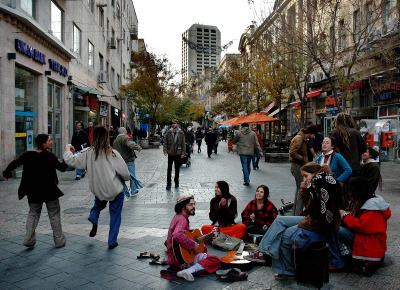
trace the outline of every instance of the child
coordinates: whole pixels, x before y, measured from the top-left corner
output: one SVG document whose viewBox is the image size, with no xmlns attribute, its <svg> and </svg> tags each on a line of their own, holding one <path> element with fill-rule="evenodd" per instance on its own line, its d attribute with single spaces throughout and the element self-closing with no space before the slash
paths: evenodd
<svg viewBox="0 0 400 290">
<path fill-rule="evenodd" d="M 387 238 L 387 221 L 391 215 L 391 211 L 387 202 L 381 197 L 374 194 L 366 178 L 361 176 L 350 179 L 349 190 L 351 194 L 351 203 L 352 213 L 341 210 L 340 212 L 344 225 L 354 232 L 354 238 L 352 254 L 352 267 L 355 272 L 368 276 L 372 276 L 382 263 L 384 258 L 387 246 L 386 244 Z"/>
</svg>

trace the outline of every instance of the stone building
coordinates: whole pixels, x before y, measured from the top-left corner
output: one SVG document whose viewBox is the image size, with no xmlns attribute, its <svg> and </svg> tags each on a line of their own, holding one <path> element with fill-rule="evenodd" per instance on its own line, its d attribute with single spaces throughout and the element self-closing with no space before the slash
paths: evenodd
<svg viewBox="0 0 400 290">
<path fill-rule="evenodd" d="M 137 49 L 137 17 L 132 1 L 124 0 L 99 1 L 95 0 L 74 1 L 55 0 L 0 0 L 0 127 L 0 166 L 2 168 L 22 152 L 34 148 L 34 136 L 39 133 L 49 133 L 54 139 L 53 152 L 60 157 L 65 144 L 69 142 L 72 135 L 75 121 L 83 121 L 85 125 L 92 120 L 96 124 L 120 126 L 126 111 L 119 95 L 119 86 L 128 82 L 131 77 L 130 52 Z"/>
</svg>

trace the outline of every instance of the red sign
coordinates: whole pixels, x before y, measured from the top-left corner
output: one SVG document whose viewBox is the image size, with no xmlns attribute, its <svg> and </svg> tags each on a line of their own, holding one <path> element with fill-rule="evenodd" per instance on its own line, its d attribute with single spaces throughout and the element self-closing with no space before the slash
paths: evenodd
<svg viewBox="0 0 400 290">
<path fill-rule="evenodd" d="M 400 91 L 400 83 L 394 82 L 390 83 L 388 83 L 377 86 L 375 90 L 377 94 L 381 93 L 383 91 L 391 90 Z"/>
</svg>

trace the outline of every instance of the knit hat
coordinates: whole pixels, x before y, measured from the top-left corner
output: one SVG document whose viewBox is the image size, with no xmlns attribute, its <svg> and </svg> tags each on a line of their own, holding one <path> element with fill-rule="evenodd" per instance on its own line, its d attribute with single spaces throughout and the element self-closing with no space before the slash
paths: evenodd
<svg viewBox="0 0 400 290">
<path fill-rule="evenodd" d="M 179 195 L 176 200 L 176 204 L 178 204 L 185 201 L 189 199 L 193 199 L 194 197 L 193 195 L 183 194 L 181 195 Z"/>
</svg>

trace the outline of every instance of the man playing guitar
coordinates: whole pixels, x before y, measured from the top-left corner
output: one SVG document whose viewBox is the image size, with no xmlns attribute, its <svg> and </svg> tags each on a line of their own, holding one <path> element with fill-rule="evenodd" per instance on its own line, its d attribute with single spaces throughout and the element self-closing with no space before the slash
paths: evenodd
<svg viewBox="0 0 400 290">
<path fill-rule="evenodd" d="M 193 273 L 204 271 L 208 273 L 213 273 L 219 268 L 219 258 L 215 256 L 211 256 L 206 253 L 207 249 L 203 244 L 200 244 L 194 240 L 189 238 L 188 234 L 189 230 L 189 216 L 195 215 L 195 201 L 193 195 L 179 195 L 174 210 L 176 214 L 171 221 L 166 242 L 167 250 L 167 260 L 169 265 L 180 270 L 177 272 L 177 276 L 189 281 L 194 281 Z M 194 251 L 195 253 L 194 261 L 190 264 L 182 263 L 178 260 L 175 252 L 177 247 L 174 247 L 174 243 L 179 245 L 183 249 Z"/>
</svg>

